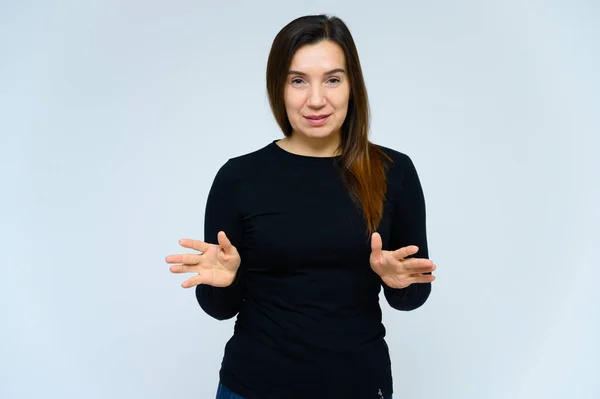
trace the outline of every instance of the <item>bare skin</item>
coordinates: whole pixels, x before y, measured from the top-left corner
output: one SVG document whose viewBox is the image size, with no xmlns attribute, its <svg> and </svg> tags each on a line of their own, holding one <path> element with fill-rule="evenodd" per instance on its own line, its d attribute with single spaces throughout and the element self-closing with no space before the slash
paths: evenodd
<svg viewBox="0 0 600 399">
<path fill-rule="evenodd" d="M 350 85 L 346 70 L 346 63 L 343 51 L 338 45 L 330 41 L 323 41 L 318 43 L 301 47 L 294 56 L 291 63 L 285 88 L 285 100 L 286 110 L 293 131 L 291 136 L 280 140 L 277 144 L 282 148 L 295 154 L 322 157 L 338 155 L 337 150 L 341 135 L 341 127 L 347 115 L 350 92 Z M 219 232 L 217 245 L 197 240 L 183 239 L 178 242 L 182 247 L 198 251 L 201 254 L 184 254 L 170 255 L 166 259 L 172 273 L 197 273 L 181 284 L 185 288 L 190 288 L 200 284 L 225 287 L 231 284 L 234 280 L 241 261 L 239 253 L 226 236 L 225 232 Z M 419 250 L 416 246 L 408 246 L 392 251 L 383 251 L 381 237 L 377 232 L 371 236 L 371 247 L 370 266 L 381 278 L 386 285 L 392 288 L 404 288 L 415 283 L 427 283 L 434 280 L 435 276 L 422 274 L 437 269 L 429 259 L 408 258 Z M 309 119 L 316 115 L 327 115 L 326 121 L 317 125 Z"/>
<path fill-rule="evenodd" d="M 195 273 L 195 275 L 189 278 L 180 285 L 184 288 L 190 288 L 200 284 L 204 284 L 219 287 L 225 287 L 231 285 L 234 280 L 241 262 L 240 256 L 236 248 L 231 243 L 224 232 L 218 232 L 218 244 L 211 244 L 203 241 L 190 239 L 180 239 L 179 243 L 182 247 L 198 251 L 200 254 L 177 254 L 166 256 L 166 262 L 172 265 L 169 270 L 174 274 L 189 273 Z"/>
<path fill-rule="evenodd" d="M 218 237 L 219 244 L 211 244 L 200 240 L 184 239 L 178 241 L 182 247 L 198 251 L 198 254 L 174 254 L 166 257 L 166 262 L 172 265 L 169 270 L 174 274 L 191 273 L 196 273 L 181 284 L 182 288 L 190 288 L 200 284 L 204 284 L 219 287 L 228 287 L 234 280 L 241 262 L 241 257 L 224 232 L 219 232 Z M 404 288 L 415 283 L 428 283 L 435 280 L 435 276 L 421 273 L 432 272 L 437 268 L 431 260 L 422 258 L 408 258 L 418 252 L 418 247 L 414 246 L 403 247 L 394 251 L 383 251 L 380 233 L 374 233 L 371 238 L 371 245 L 370 266 L 381 278 L 386 285 L 392 288 Z"/>
<path fill-rule="evenodd" d="M 404 288 L 415 283 L 429 283 L 436 279 L 433 275 L 426 275 L 421 273 L 432 272 L 437 268 L 431 260 L 423 258 L 407 258 L 418 252 L 418 247 L 413 245 L 405 247 L 392 251 L 388 251 L 382 250 L 382 241 L 379 233 L 373 233 L 371 237 L 371 248 L 370 263 L 371 267 L 381 278 L 384 283 L 391 288 Z"/>
</svg>

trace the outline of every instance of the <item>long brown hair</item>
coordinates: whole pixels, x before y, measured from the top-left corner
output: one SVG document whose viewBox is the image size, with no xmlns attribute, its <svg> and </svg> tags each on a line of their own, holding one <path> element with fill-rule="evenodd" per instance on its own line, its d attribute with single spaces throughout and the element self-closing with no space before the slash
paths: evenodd
<svg viewBox="0 0 600 399">
<path fill-rule="evenodd" d="M 342 127 L 341 142 L 338 149 L 341 153 L 340 162 L 343 179 L 353 199 L 361 206 L 367 227 L 367 231 L 370 235 L 376 230 L 383 216 L 383 205 L 387 187 L 385 170 L 386 165 L 381 157 L 391 160 L 381 149 L 369 141 L 370 113 L 368 97 L 357 50 L 350 31 L 341 19 L 324 15 L 310 15 L 297 18 L 281 29 L 274 39 L 268 59 L 266 75 L 267 90 L 271 109 L 278 124 L 286 137 L 292 136 L 292 127 L 287 116 L 284 100 L 284 91 L 289 68 L 295 52 L 303 45 L 314 44 L 324 40 L 329 40 L 338 44 L 345 54 L 346 66 L 350 82 L 350 96 L 347 115 Z"/>
</svg>

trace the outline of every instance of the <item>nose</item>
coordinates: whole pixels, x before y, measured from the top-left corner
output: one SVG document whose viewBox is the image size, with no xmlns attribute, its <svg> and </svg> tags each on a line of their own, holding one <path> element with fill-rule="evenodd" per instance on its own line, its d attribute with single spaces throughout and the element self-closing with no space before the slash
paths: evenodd
<svg viewBox="0 0 600 399">
<path fill-rule="evenodd" d="M 325 104 L 325 98 L 323 90 L 319 87 L 318 86 L 311 88 L 308 98 L 307 103 L 308 106 L 312 108 L 320 108 L 324 106 Z"/>
</svg>

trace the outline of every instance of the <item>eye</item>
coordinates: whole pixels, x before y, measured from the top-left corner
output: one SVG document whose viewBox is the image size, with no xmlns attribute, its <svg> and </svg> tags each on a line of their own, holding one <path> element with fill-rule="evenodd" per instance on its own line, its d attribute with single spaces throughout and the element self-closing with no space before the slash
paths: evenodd
<svg viewBox="0 0 600 399">
<path fill-rule="evenodd" d="M 292 84 L 295 85 L 299 85 L 303 83 L 303 80 L 299 78 L 293 78 L 291 81 Z"/>
<path fill-rule="evenodd" d="M 334 84 L 338 84 L 342 81 L 340 79 L 336 77 L 333 77 L 329 79 L 328 82 Z"/>
</svg>

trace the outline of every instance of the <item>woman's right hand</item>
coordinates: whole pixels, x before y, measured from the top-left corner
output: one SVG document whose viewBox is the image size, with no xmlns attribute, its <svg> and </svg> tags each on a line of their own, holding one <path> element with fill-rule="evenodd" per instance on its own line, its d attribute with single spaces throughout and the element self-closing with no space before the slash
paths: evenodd
<svg viewBox="0 0 600 399">
<path fill-rule="evenodd" d="M 198 273 L 181 284 L 182 288 L 190 288 L 200 284 L 204 284 L 219 287 L 226 287 L 232 284 L 234 280 L 241 262 L 240 256 L 237 250 L 231 243 L 224 232 L 220 231 L 217 236 L 218 245 L 204 242 L 199 240 L 186 239 L 182 239 L 178 242 L 182 247 L 197 250 L 202 254 L 180 254 L 170 255 L 166 257 L 166 262 L 172 265 L 169 270 L 174 274 L 183 273 Z"/>
</svg>

